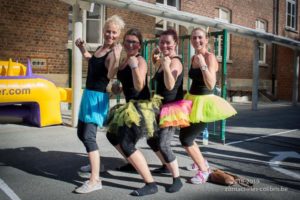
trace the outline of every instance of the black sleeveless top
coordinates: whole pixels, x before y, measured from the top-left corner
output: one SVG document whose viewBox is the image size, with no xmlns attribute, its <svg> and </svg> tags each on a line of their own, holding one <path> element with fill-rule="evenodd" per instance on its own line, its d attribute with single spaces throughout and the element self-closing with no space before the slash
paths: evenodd
<svg viewBox="0 0 300 200">
<path fill-rule="evenodd" d="M 184 75 L 183 74 L 183 70 L 179 76 L 178 76 L 173 89 L 172 90 L 168 90 L 165 85 L 164 80 L 164 73 L 163 71 L 159 72 L 157 71 L 155 74 L 153 79 L 156 81 L 157 86 L 156 90 L 157 94 L 165 98 L 162 101 L 163 105 L 164 104 L 176 101 L 183 99 L 183 79 Z M 174 57 L 171 59 L 176 58 L 178 58 L 180 61 L 181 63 L 181 59 L 178 57 Z"/>
<path fill-rule="evenodd" d="M 192 84 L 190 88 L 189 93 L 193 95 L 199 95 L 212 94 L 213 92 L 213 91 L 208 89 L 205 84 L 202 73 L 200 68 L 192 68 L 192 64 L 189 71 L 189 78 L 193 79 L 192 80 Z"/>
<path fill-rule="evenodd" d="M 133 80 L 131 69 L 129 65 L 128 65 L 123 69 L 118 71 L 117 74 L 117 79 L 122 83 L 124 95 L 125 95 L 126 102 L 128 102 L 131 100 L 149 100 L 150 98 L 150 92 L 147 83 L 147 77 L 146 79 L 146 83 L 143 89 L 139 92 L 135 90 Z"/>
<path fill-rule="evenodd" d="M 106 88 L 109 82 L 109 80 L 107 77 L 108 71 L 106 67 L 105 66 L 105 61 L 109 53 L 108 51 L 108 53 L 101 57 L 95 57 L 94 55 L 89 59 L 87 76 L 86 85 L 86 89 L 102 92 L 106 92 Z"/>
</svg>

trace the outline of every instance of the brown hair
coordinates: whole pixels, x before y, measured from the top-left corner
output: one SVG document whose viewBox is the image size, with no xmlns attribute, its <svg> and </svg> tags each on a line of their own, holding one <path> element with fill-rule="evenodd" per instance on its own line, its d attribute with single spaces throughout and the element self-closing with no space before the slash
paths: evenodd
<svg viewBox="0 0 300 200">
<path fill-rule="evenodd" d="M 173 29 L 168 29 L 164 31 L 160 34 L 160 36 L 165 35 L 171 35 L 176 43 L 178 43 L 178 37 L 177 32 Z"/>
</svg>

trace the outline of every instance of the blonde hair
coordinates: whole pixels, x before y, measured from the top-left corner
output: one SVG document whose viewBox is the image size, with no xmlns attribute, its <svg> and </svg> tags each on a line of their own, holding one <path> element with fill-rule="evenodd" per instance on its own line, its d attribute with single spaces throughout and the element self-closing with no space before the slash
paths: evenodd
<svg viewBox="0 0 300 200">
<path fill-rule="evenodd" d="M 196 27 L 198 28 L 194 28 L 191 33 L 191 35 L 196 31 L 203 31 L 201 32 L 205 33 L 206 38 L 208 38 L 209 35 L 208 34 L 209 26 L 206 31 L 205 29 L 204 29 L 200 27 Z"/>
<path fill-rule="evenodd" d="M 113 24 L 117 26 L 121 32 L 122 28 L 123 30 L 125 26 L 125 23 L 121 17 L 117 15 L 114 15 L 110 17 L 105 21 L 104 28 L 105 30 L 106 28 L 109 24 Z"/>
</svg>

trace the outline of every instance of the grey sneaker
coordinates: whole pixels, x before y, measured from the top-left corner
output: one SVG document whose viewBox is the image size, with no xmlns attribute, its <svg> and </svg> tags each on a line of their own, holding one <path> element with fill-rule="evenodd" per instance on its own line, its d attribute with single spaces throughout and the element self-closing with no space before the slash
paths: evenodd
<svg viewBox="0 0 300 200">
<path fill-rule="evenodd" d="M 80 166 L 80 171 L 83 172 L 91 172 L 91 166 L 89 164 L 81 167 Z"/>
<path fill-rule="evenodd" d="M 95 185 L 91 185 L 90 186 L 89 181 L 85 181 L 82 186 L 79 187 L 75 189 L 75 192 L 81 194 L 90 193 L 90 192 L 102 189 L 102 185 L 101 181 L 98 181 Z"/>
<path fill-rule="evenodd" d="M 92 172 L 91 171 L 91 167 L 89 163 L 88 165 L 87 165 L 80 167 L 80 168 L 79 172 L 88 173 Z M 105 168 L 104 165 L 101 164 L 100 167 L 100 172 L 105 172 Z"/>
</svg>

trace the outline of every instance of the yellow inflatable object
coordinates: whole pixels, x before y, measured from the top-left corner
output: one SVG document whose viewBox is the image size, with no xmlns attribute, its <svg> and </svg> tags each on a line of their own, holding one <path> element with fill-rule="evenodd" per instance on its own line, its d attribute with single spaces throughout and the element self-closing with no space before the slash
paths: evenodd
<svg viewBox="0 0 300 200">
<path fill-rule="evenodd" d="M 18 116 L 23 118 L 23 120 L 40 127 L 52 125 L 61 124 L 62 120 L 60 106 L 61 101 L 71 103 L 72 91 L 70 88 L 57 88 L 54 83 L 41 77 L 33 75 L 31 69 L 30 62 L 28 62 L 28 69 L 20 63 L 12 62 L 11 59 L 8 61 L 0 61 L 0 116 Z"/>
<path fill-rule="evenodd" d="M 27 67 L 22 64 L 17 62 L 13 62 L 11 59 L 8 61 L 1 61 L 0 59 L 0 77 L 3 76 L 24 76 L 26 75 L 26 71 Z"/>
</svg>

